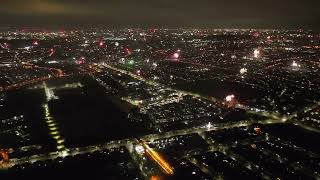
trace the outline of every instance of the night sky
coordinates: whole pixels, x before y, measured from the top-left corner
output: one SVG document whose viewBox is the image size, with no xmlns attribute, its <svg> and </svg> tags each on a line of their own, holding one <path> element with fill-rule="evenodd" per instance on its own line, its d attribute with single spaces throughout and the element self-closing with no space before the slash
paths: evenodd
<svg viewBox="0 0 320 180">
<path fill-rule="evenodd" d="M 0 0 L 0 24 L 2 27 L 8 25 L 31 26 L 61 26 L 84 25 L 103 25 L 109 27 L 158 27 L 177 28 L 181 27 L 196 28 L 295 28 L 320 29 L 320 0 Z"/>
</svg>

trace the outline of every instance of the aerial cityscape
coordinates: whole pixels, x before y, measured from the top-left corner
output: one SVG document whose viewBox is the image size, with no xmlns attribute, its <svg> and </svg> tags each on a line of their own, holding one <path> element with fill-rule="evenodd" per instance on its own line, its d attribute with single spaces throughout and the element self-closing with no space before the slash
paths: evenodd
<svg viewBox="0 0 320 180">
<path fill-rule="evenodd" d="M 47 31 L 39 29 L 21 29 L 1 32 L 1 79 L 0 98 L 1 130 L 1 166 L 3 176 L 21 178 L 31 176 L 35 173 L 43 178 L 53 176 L 57 178 L 63 177 L 66 173 L 81 177 L 102 176 L 112 179 L 231 179 L 235 177 L 253 179 L 319 179 L 320 165 L 318 140 L 320 127 L 319 106 L 320 33 L 309 31 L 218 29 L 211 30 L 185 29 L 130 29 L 114 30 L 98 29 L 59 31 Z"/>
<path fill-rule="evenodd" d="M 281 0 L 277 3 L 248 1 L 247 3 L 233 0 L 164 1 L 126 0 L 108 2 L 101 0 L 86 1 L 30 0 L 23 2 L 16 0 L 3 0 L 0 10 L 0 126 L 0 179 L 87 179 L 134 180 L 201 180 L 218 179 L 315 180 L 320 180 L 320 58 L 320 23 L 319 4 L 294 0 Z"/>
</svg>

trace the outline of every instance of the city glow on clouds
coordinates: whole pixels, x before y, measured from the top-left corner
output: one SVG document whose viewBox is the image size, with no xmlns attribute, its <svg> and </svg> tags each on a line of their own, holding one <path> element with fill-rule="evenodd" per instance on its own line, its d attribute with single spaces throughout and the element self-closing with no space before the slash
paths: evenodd
<svg viewBox="0 0 320 180">
<path fill-rule="evenodd" d="M 195 27 L 215 28 L 220 27 L 227 28 L 231 27 L 236 28 L 242 27 L 247 28 L 258 28 L 262 26 L 271 27 L 278 27 L 283 24 L 286 27 L 299 27 L 303 24 L 313 27 L 319 27 L 318 19 L 319 13 L 318 9 L 320 1 L 312 1 L 312 2 L 297 0 L 282 0 L 277 2 L 276 5 L 271 1 L 259 1 L 249 0 L 245 2 L 237 0 L 199 0 L 195 1 L 187 0 L 162 0 L 160 1 L 152 0 L 58 0 L 0 0 L 0 15 L 3 19 L 0 23 L 5 24 L 7 23 L 26 24 L 30 23 L 51 25 L 52 23 L 59 22 L 66 24 L 76 23 L 74 24 L 98 23 L 110 25 L 110 23 L 128 26 L 137 25 L 153 26 L 157 25 L 162 27 L 173 26 L 177 28 L 191 25 Z"/>
<path fill-rule="evenodd" d="M 27 3 L 21 3 L 21 1 L 17 0 L 11 0 L 9 1 L 1 2 L 0 12 L 5 12 L 11 14 L 28 14 L 32 15 L 41 14 L 55 15 L 72 14 L 76 15 L 81 14 L 85 15 L 86 14 L 97 14 L 100 12 L 95 9 L 91 9 L 87 7 L 80 5 L 68 3 L 67 1 L 63 1 L 41 0 L 28 0 Z"/>
</svg>

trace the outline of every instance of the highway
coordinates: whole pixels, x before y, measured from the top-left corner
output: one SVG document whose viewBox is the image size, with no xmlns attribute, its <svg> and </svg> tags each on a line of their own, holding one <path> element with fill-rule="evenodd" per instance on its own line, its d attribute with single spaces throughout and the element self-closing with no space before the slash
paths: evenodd
<svg viewBox="0 0 320 180">
<path fill-rule="evenodd" d="M 15 165 L 20 165 L 26 163 L 34 163 L 40 161 L 53 160 L 59 158 L 64 158 L 67 156 L 74 156 L 78 154 L 84 154 L 93 152 L 98 151 L 102 151 L 114 148 L 117 148 L 131 144 L 136 144 L 136 137 L 127 139 L 112 141 L 96 145 L 89 146 L 76 148 L 65 148 L 64 150 L 52 152 L 47 154 L 40 154 L 27 157 L 10 159 L 10 160 L 5 167 L 9 168 Z M 218 124 L 209 128 L 207 126 L 203 126 L 197 127 L 181 130 L 170 131 L 162 134 L 154 134 L 146 135 L 139 138 L 145 142 L 151 142 L 155 140 L 177 136 L 198 133 L 200 134 L 209 131 L 236 127 L 249 126 L 258 122 L 247 122 L 243 121 L 244 122 L 230 123 L 224 123 Z M 260 121 L 259 123 L 265 124 L 276 123 L 282 123 L 282 120 L 267 120 L 265 121 Z"/>
<path fill-rule="evenodd" d="M 170 164 L 163 159 L 159 154 L 159 153 L 154 150 L 151 148 L 149 146 L 145 141 L 141 140 L 139 140 L 140 144 L 144 147 L 146 154 L 154 161 L 158 164 L 165 173 L 169 175 L 173 175 L 174 173 L 173 169 Z"/>
</svg>

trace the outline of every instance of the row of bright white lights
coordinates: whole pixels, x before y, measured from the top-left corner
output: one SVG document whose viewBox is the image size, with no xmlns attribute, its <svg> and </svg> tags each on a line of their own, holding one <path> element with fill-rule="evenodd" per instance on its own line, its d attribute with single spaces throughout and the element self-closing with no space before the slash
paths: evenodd
<svg viewBox="0 0 320 180">
<path fill-rule="evenodd" d="M 45 118 L 50 131 L 50 136 L 51 134 L 52 138 L 56 140 L 57 148 L 59 150 L 65 149 L 64 143 L 64 139 L 62 139 L 59 132 L 56 124 L 52 117 L 51 117 L 48 104 L 47 102 L 45 105 L 44 103 L 45 114 Z M 44 87 L 47 100 L 48 101 L 55 97 L 55 96 L 52 90 L 48 88 L 45 82 L 43 84 Z M 66 156 L 67 154 L 67 152 L 62 150 L 63 156 Z"/>
</svg>

